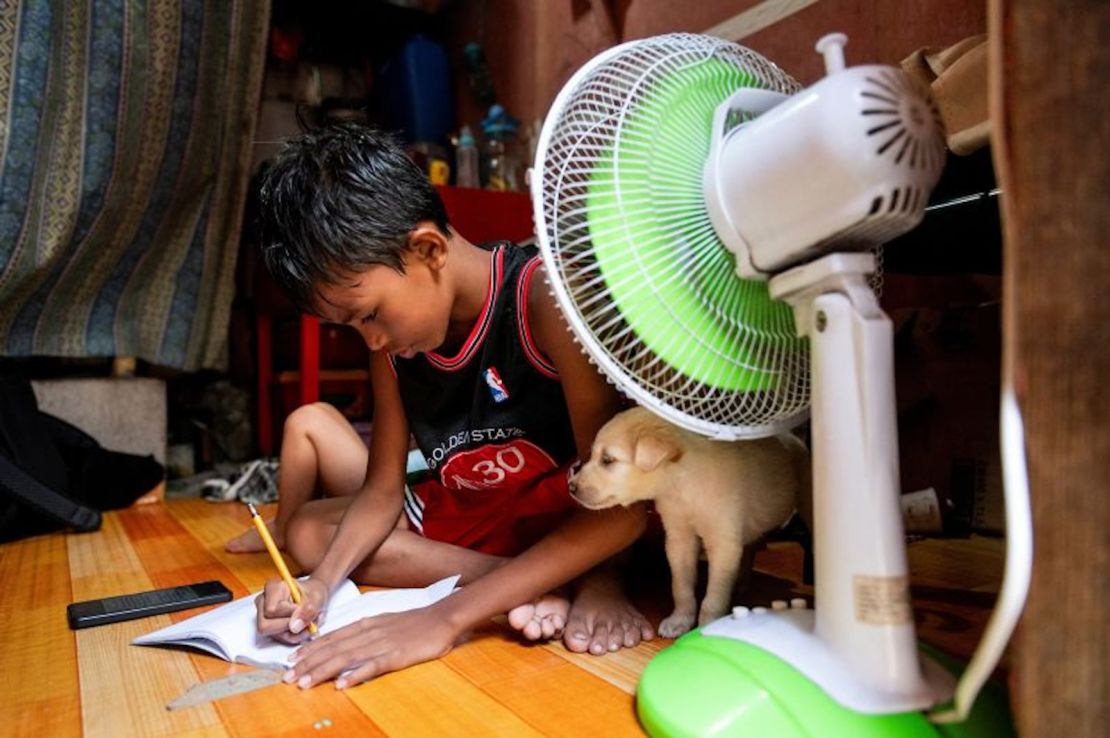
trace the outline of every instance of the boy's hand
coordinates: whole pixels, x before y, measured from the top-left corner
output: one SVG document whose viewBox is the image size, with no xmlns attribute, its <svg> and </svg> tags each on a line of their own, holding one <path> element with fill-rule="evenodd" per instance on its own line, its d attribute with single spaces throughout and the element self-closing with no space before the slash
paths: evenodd
<svg viewBox="0 0 1110 738">
<path fill-rule="evenodd" d="M 285 681 L 307 688 L 336 677 L 336 687 L 342 690 L 383 674 L 444 656 L 451 650 L 459 634 L 434 605 L 421 609 L 366 618 L 306 644 L 292 655 L 293 667 L 282 676 Z"/>
<path fill-rule="evenodd" d="M 310 577 L 299 582 L 302 598 L 300 606 L 293 602 L 288 587 L 280 577 L 268 580 L 262 593 L 256 600 L 257 622 L 257 630 L 261 634 L 270 636 L 279 641 L 290 644 L 301 643 L 309 637 L 308 624 L 315 621 L 321 624 L 329 593 L 327 586 L 321 581 Z"/>
</svg>

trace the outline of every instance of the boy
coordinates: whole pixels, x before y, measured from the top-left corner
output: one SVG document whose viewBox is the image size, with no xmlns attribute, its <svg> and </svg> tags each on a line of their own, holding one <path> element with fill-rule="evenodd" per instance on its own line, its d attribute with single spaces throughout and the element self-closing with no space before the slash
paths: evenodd
<svg viewBox="0 0 1110 738">
<path fill-rule="evenodd" d="M 287 524 L 285 546 L 313 574 L 302 583 L 303 602 L 295 606 L 281 580 L 270 580 L 258 602 L 258 630 L 294 643 L 306 640 L 306 626 L 325 610 L 329 593 L 344 577 L 383 586 L 422 586 L 450 574 L 461 574 L 462 590 L 428 608 L 367 619 L 302 646 L 285 678 L 305 687 L 336 677 L 339 688 L 446 654 L 465 630 L 509 610 L 509 622 L 530 639 L 563 634 L 568 649 L 601 654 L 654 636 L 645 618 L 631 606 L 610 576 L 590 570 L 631 544 L 645 528 L 645 511 L 639 507 L 591 512 L 576 507 L 569 496 L 568 479 L 575 457 L 587 458 L 595 432 L 619 409 L 616 393 L 590 366 L 568 332 L 545 285 L 536 252 L 507 244 L 478 248 L 449 228 L 440 199 L 423 174 L 389 138 L 366 128 L 347 125 L 311 133 L 289 144 L 263 179 L 261 201 L 262 244 L 267 267 L 298 306 L 329 321 L 354 325 L 370 348 L 375 412 L 370 451 L 344 462 L 346 475 L 363 468 L 365 478 L 355 496 L 306 502 Z M 410 430 L 437 478 L 407 491 L 403 484 Z M 574 603 L 546 593 L 579 577 Z"/>
</svg>

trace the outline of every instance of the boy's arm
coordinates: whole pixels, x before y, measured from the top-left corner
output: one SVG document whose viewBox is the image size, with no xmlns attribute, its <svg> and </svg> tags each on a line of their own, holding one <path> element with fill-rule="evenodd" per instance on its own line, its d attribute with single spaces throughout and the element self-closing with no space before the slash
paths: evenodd
<svg viewBox="0 0 1110 738">
<path fill-rule="evenodd" d="M 314 641 L 299 651 L 296 664 L 285 677 L 306 687 L 345 673 L 336 686 L 351 686 L 381 674 L 445 655 L 463 632 L 578 577 L 630 545 L 643 532 L 647 515 L 642 505 L 594 511 L 582 509 L 532 547 L 433 606 L 414 611 L 366 619 Z M 533 336 L 560 374 L 580 454 L 587 458 L 596 431 L 617 411 L 620 402 L 616 392 L 589 364 L 567 330 L 546 285 L 534 279 L 528 306 Z"/>
<path fill-rule="evenodd" d="M 538 347 L 551 361 L 558 372 L 574 432 L 579 458 L 583 461 L 588 459 L 594 438 L 599 429 L 620 410 L 620 398 L 616 390 L 587 359 L 581 347 L 573 337 L 553 296 L 544 270 L 539 270 L 531 282 L 528 300 L 529 325 Z"/>
<path fill-rule="evenodd" d="M 401 509 L 409 433 L 394 373 L 385 352 L 377 351 L 371 355 L 371 377 L 374 401 L 373 430 L 369 450 L 366 477 L 362 487 L 351 502 L 324 557 L 312 573 L 312 577 L 321 580 L 333 590 L 360 563 L 374 552 L 394 528 Z"/>
<path fill-rule="evenodd" d="M 384 352 L 372 352 L 370 367 L 374 404 L 374 418 L 365 479 L 343 516 L 322 560 L 301 587 L 305 596 L 300 606 L 291 609 L 288 592 L 279 579 L 267 585 L 259 614 L 258 631 L 287 640 L 298 640 L 304 637 L 303 627 L 316 618 L 330 594 L 355 567 L 371 555 L 392 531 L 401 512 L 409 432 L 393 371 Z M 286 628 L 291 633 L 300 638 L 287 638 Z"/>
</svg>

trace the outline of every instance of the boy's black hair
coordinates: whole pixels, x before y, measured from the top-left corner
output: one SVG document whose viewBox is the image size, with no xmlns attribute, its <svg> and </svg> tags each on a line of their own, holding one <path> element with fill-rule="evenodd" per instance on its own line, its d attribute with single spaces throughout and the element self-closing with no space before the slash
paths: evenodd
<svg viewBox="0 0 1110 738">
<path fill-rule="evenodd" d="M 300 311 L 315 312 L 316 290 L 320 283 L 337 284 L 340 274 L 360 271 L 372 265 L 385 265 L 403 274 L 402 255 L 408 245 L 408 236 L 420 221 L 431 221 L 445 235 L 450 234 L 444 206 L 432 184 L 391 135 L 363 126 L 346 122 L 303 134 L 287 143 L 261 178 L 258 221 L 262 251 L 267 268 Z"/>
</svg>

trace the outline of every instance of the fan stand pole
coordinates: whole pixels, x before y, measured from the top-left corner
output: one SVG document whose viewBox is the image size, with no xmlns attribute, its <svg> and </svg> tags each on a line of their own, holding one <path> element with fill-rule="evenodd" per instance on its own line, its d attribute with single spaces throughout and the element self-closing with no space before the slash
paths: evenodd
<svg viewBox="0 0 1110 738">
<path fill-rule="evenodd" d="M 923 708 L 936 702 L 949 685 L 928 685 L 922 676 L 916 644 L 899 499 L 899 473 L 893 367 L 893 328 L 866 281 L 875 266 L 871 254 L 832 254 L 779 275 L 770 281 L 771 295 L 793 305 L 798 333 L 811 339 L 812 441 L 816 618 L 813 633 L 861 684 L 889 697 L 892 709 Z"/>
<path fill-rule="evenodd" d="M 815 610 L 792 610 L 723 618 L 702 628 L 702 636 L 733 638 L 769 652 L 799 671 L 839 704 L 862 714 L 880 715 L 922 710 L 950 698 L 955 683 L 951 675 L 929 659 L 918 660 L 899 501 L 899 479 L 893 376 L 893 329 L 866 281 L 875 266 L 871 254 L 834 253 L 777 275 L 768 282 L 771 295 L 793 306 L 798 333 L 810 339 L 815 572 Z"/>
</svg>

